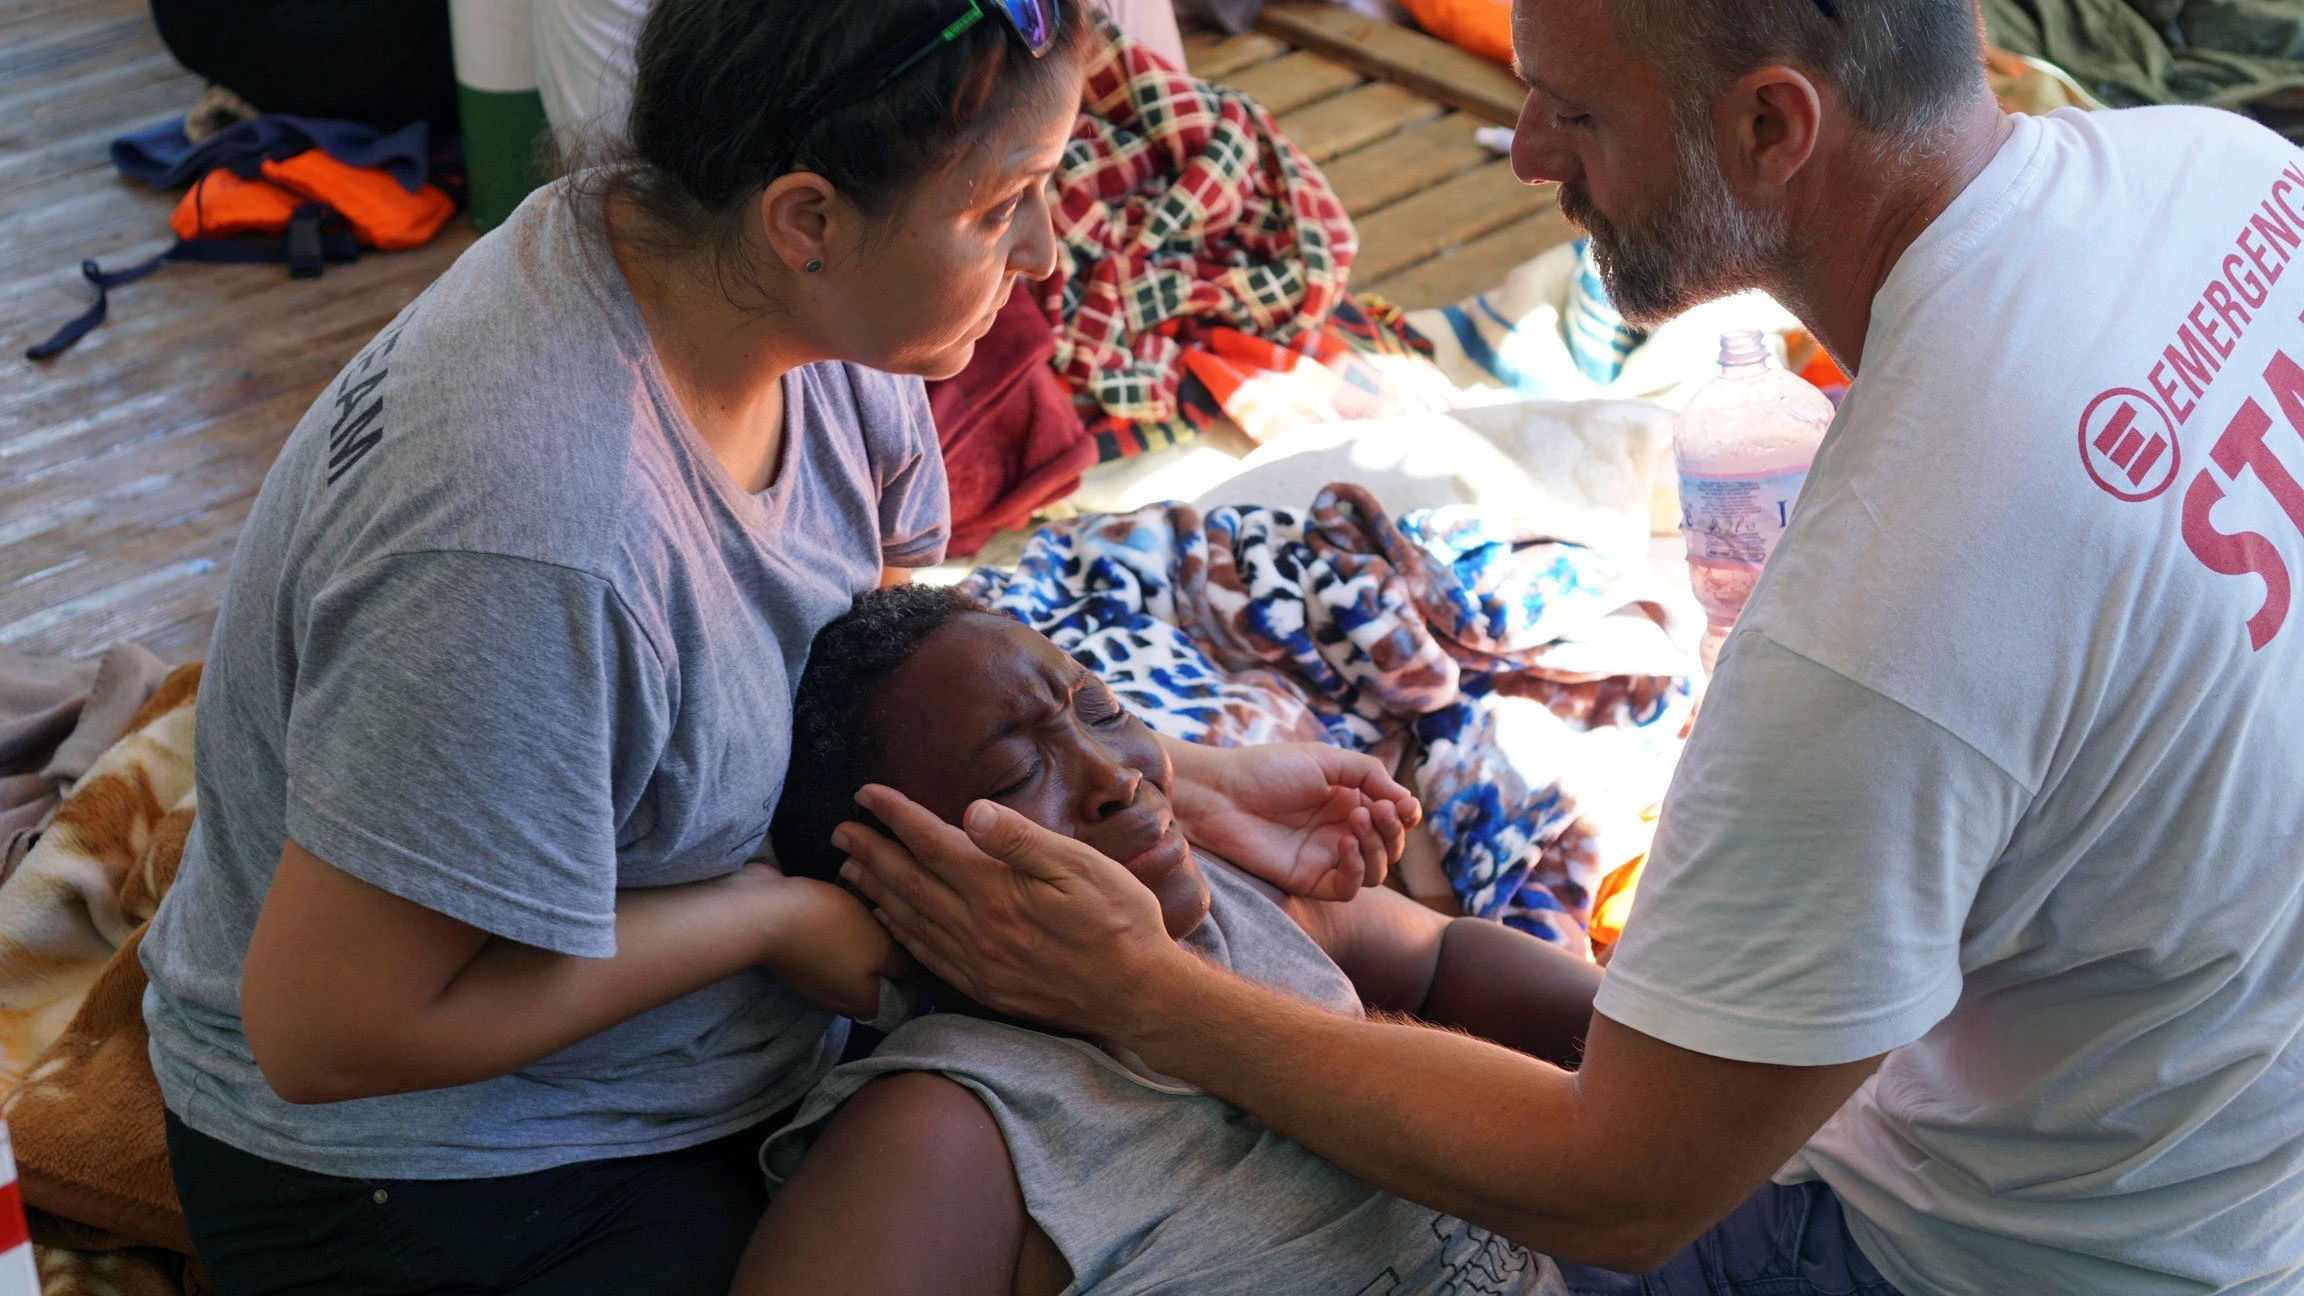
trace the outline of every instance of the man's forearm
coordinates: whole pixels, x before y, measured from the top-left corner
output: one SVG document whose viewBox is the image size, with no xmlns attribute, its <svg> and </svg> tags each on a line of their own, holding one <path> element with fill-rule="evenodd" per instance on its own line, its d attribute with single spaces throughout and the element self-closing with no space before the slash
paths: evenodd
<svg viewBox="0 0 2304 1296">
<path fill-rule="evenodd" d="M 1453 1032 L 1386 1021 L 1342 1017 L 1263 989 L 1195 959 L 1176 963 L 1145 989 L 1112 1038 L 1139 1053 L 1150 1066 L 1222 1096 L 1343 1168 L 1397 1195 L 1440 1209 L 1548 1254 L 1612 1258 L 1654 1231 L 1645 1203 L 1620 1198 L 1607 1189 L 1621 1167 L 1591 1138 L 1575 1076 L 1532 1058 Z"/>
</svg>

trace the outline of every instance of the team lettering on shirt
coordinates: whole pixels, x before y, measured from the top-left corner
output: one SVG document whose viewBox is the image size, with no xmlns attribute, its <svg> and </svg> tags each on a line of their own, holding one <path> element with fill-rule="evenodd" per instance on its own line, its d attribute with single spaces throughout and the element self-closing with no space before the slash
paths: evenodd
<svg viewBox="0 0 2304 1296">
<path fill-rule="evenodd" d="M 2155 498 L 2177 482 L 2183 457 L 2176 432 L 2195 414 L 2248 330 L 2265 322 L 2272 291 L 2304 244 L 2304 168 L 2292 163 L 2279 174 L 2266 198 L 2242 227 L 2213 277 L 2177 324 L 2175 335 L 2145 376 L 2149 392 L 2117 387 L 2096 397 L 2082 414 L 2079 431 L 2082 462 L 2097 485 L 2118 499 L 2134 502 Z M 2266 586 L 2261 606 L 2246 622 L 2252 649 L 2261 650 L 2282 630 L 2291 602 L 2291 573 L 2271 539 L 2257 531 L 2220 531 L 2211 517 L 2214 506 L 2252 477 L 2304 533 L 2304 489 L 2276 454 L 2269 439 L 2276 424 L 2267 406 L 2277 407 L 2288 429 L 2304 440 L 2304 368 L 2285 351 L 2276 351 L 2256 380 L 2262 386 L 2244 400 L 2208 449 L 2208 465 L 2196 470 L 2182 496 L 2181 535 L 2189 551 L 2212 572 L 2226 576 L 2255 576 Z"/>
<path fill-rule="evenodd" d="M 329 433 L 325 483 L 332 485 L 382 440 L 382 396 L 376 392 L 389 374 L 385 362 L 396 345 L 400 329 L 396 328 L 370 345 L 349 365 L 340 379 L 333 401 L 337 415 Z"/>
</svg>

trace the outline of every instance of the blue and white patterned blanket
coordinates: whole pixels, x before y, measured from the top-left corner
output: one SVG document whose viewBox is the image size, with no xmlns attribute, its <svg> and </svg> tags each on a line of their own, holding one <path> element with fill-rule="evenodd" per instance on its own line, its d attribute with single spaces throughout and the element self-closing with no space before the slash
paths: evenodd
<svg viewBox="0 0 2304 1296">
<path fill-rule="evenodd" d="M 1501 920 L 1586 954 L 1589 911 L 1603 869 L 1618 864 L 1611 838 L 1638 831 L 1638 812 L 1660 797 L 1690 705 L 1689 662 L 1664 633 L 1655 606 L 1639 601 L 1639 578 L 1598 551 L 1548 538 L 1538 529 L 1467 507 L 1417 511 L 1394 521 L 1359 487 L 1339 483 L 1322 490 L 1308 513 L 1252 506 L 1196 510 L 1178 503 L 1054 523 L 1034 535 L 1014 573 L 979 569 L 965 589 L 1047 635 L 1103 678 L 1151 727 L 1178 739 L 1222 745 L 1316 739 L 1406 760 L 1406 770 L 1442 848 L 1442 866 L 1465 913 Z"/>
</svg>

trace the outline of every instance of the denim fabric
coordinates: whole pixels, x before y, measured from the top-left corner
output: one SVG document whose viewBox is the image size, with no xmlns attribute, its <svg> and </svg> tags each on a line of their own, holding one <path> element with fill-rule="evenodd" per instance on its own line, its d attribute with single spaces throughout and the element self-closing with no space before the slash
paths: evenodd
<svg viewBox="0 0 2304 1296">
<path fill-rule="evenodd" d="M 1819 1181 L 1787 1186 L 1770 1184 L 1662 1268 L 1644 1275 L 1621 1274 L 1559 1261 L 1559 1267 L 1572 1296 L 1899 1296 L 1859 1250 L 1850 1234 L 1836 1194 Z"/>
</svg>

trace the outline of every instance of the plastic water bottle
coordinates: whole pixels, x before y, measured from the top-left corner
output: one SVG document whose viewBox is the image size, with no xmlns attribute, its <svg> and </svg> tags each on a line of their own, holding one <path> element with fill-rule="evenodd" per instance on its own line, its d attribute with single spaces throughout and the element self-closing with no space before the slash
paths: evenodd
<svg viewBox="0 0 2304 1296">
<path fill-rule="evenodd" d="M 1834 407 L 1817 388 L 1780 366 L 1755 330 L 1723 334 L 1718 375 L 1700 389 L 1676 419 L 1673 444 L 1679 477 L 1682 523 L 1693 590 L 1709 621 L 1699 652 L 1707 675 L 1713 670 L 1721 645 L 1749 597 L 1767 557 L 1784 530 L 1814 454 L 1834 415 Z"/>
</svg>

